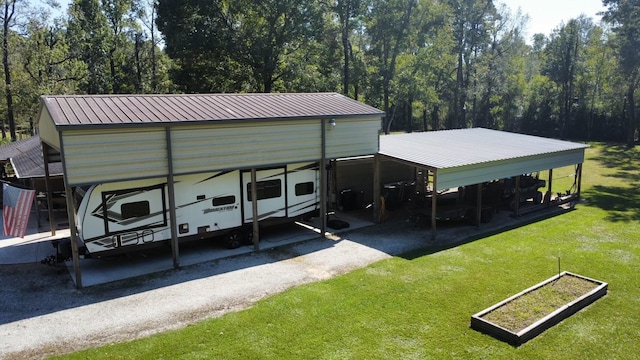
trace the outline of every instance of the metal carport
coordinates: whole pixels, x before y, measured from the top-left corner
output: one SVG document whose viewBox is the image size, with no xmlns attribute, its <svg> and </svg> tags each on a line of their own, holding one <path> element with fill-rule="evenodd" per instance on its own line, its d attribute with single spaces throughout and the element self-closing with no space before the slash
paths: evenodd
<svg viewBox="0 0 640 360">
<path fill-rule="evenodd" d="M 431 225 L 432 237 L 435 237 L 436 225 L 436 211 L 437 191 L 463 186 L 473 185 L 498 179 L 512 177 L 545 170 L 550 170 L 550 187 L 553 169 L 577 164 L 577 197 L 579 197 L 584 153 L 588 145 L 572 142 L 481 128 L 472 128 L 407 134 L 388 135 L 380 137 L 380 150 L 374 165 L 378 164 L 380 158 L 389 158 L 420 168 L 426 169 L 430 174 L 434 194 L 432 198 Z M 380 190 L 379 181 L 375 181 L 376 187 L 376 214 L 380 208 Z M 379 170 L 375 170 L 375 174 L 379 175 Z"/>
<path fill-rule="evenodd" d="M 43 96 L 38 125 L 46 163 L 62 161 L 66 193 L 72 193 L 72 187 L 99 183 L 160 177 L 167 177 L 171 224 L 175 224 L 175 213 L 173 179 L 175 175 L 224 170 L 251 169 L 254 176 L 256 168 L 286 164 L 291 162 L 318 161 L 321 165 L 321 198 L 322 233 L 326 230 L 327 177 L 325 165 L 328 159 L 376 154 L 379 146 L 378 133 L 383 112 L 337 93 L 303 93 L 299 94 L 227 94 Z M 73 256 L 77 287 L 82 287 L 76 233 L 72 231 Z M 177 231 L 172 225 L 172 246 L 174 267 L 179 267 Z M 73 196 L 67 196 L 70 227 L 75 228 Z M 258 249 L 257 222 L 254 220 L 254 246 Z"/>
</svg>

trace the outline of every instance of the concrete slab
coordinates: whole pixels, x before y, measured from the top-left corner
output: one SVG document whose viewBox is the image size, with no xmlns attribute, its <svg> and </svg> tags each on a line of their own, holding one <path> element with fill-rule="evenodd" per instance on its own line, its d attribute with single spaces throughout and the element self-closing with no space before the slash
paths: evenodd
<svg viewBox="0 0 640 360">
<path fill-rule="evenodd" d="M 20 238 L 4 236 L 0 236 L 0 264 L 12 264 L 35 263 L 39 262 L 49 256 L 56 254 L 56 249 L 52 246 L 51 241 L 60 239 L 69 238 L 70 234 L 66 217 L 57 220 L 57 229 L 55 237 L 51 235 L 49 222 L 41 217 L 39 226 L 36 212 L 32 211 L 28 224 L 27 230 L 24 238 Z M 0 217 L 0 227 L 4 227 L 2 215 Z M 56 216 L 60 217 L 57 213 Z"/>
<path fill-rule="evenodd" d="M 167 247 L 159 247 L 152 249 L 128 253 L 118 257 L 100 258 L 84 258 L 80 260 L 82 286 L 86 287 L 151 274 L 157 272 L 173 269 L 172 251 Z M 260 249 L 265 250 L 318 238 L 320 237 L 320 218 L 314 218 L 309 222 L 297 222 L 261 229 L 261 236 Z M 209 261 L 236 256 L 253 252 L 253 246 L 242 246 L 236 249 L 227 249 L 221 242 L 201 240 L 180 245 L 180 266 L 188 266 Z M 328 228 L 327 236 L 329 235 L 373 225 L 372 221 L 366 220 L 373 218 L 367 210 L 362 212 L 338 213 L 332 214 L 329 219 L 339 219 L 349 223 L 349 227 L 339 230 Z M 72 261 L 68 261 L 66 264 L 73 281 L 77 283 Z"/>
</svg>

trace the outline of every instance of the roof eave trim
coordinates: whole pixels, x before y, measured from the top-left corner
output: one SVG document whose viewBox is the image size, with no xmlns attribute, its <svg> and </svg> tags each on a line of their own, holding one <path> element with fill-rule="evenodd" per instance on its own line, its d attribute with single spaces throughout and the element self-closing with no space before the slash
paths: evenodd
<svg viewBox="0 0 640 360">
<path fill-rule="evenodd" d="M 354 118 L 358 119 L 363 118 L 384 118 L 384 112 L 379 113 L 363 114 L 328 114 L 290 117 L 252 118 L 229 119 L 215 120 L 189 120 L 179 121 L 147 122 L 118 123 L 88 124 L 55 124 L 56 130 L 72 130 L 93 129 L 116 128 L 129 128 L 152 127 L 171 127 L 201 125 L 222 124 L 235 124 L 243 122 L 256 122 L 260 123 L 274 121 L 291 121 L 317 119 L 338 118 Z"/>
</svg>

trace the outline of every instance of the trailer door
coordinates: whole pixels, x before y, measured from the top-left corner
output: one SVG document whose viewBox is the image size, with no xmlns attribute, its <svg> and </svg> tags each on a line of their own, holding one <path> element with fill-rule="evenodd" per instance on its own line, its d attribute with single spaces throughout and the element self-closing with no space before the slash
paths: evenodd
<svg viewBox="0 0 640 360">
<path fill-rule="evenodd" d="M 287 217 L 286 198 L 286 179 L 285 168 L 274 168 L 272 169 L 262 169 L 256 171 L 256 179 L 258 210 L 258 220 L 262 220 L 275 217 Z M 244 222 L 249 223 L 253 222 L 253 216 L 251 186 L 251 171 L 243 171 L 242 176 Z"/>
</svg>

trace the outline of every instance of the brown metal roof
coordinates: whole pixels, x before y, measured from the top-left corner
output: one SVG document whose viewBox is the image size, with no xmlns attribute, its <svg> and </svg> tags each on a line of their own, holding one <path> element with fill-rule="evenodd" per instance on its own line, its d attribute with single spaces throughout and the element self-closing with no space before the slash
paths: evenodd
<svg viewBox="0 0 640 360">
<path fill-rule="evenodd" d="M 168 123 L 253 120 L 361 116 L 373 115 L 382 116 L 384 112 L 337 93 L 304 93 L 290 94 L 260 93 L 258 94 L 193 94 L 171 95 L 98 95 L 42 96 L 43 103 L 51 115 L 56 127 L 89 125 L 93 126 L 134 125 Z"/>
</svg>

